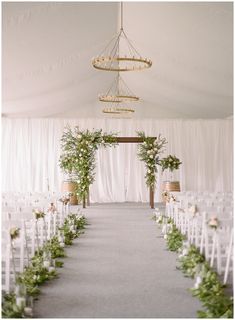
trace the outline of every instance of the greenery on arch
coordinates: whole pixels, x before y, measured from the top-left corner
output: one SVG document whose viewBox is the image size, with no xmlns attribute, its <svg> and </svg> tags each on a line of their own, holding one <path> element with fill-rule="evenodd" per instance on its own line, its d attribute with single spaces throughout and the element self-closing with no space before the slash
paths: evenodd
<svg viewBox="0 0 235 320">
<path fill-rule="evenodd" d="M 77 188 L 76 192 L 79 198 L 82 199 L 86 197 L 88 193 L 90 185 L 94 182 L 95 174 L 95 164 L 96 166 L 95 156 L 96 150 L 101 146 L 105 147 L 117 145 L 117 133 L 104 133 L 100 130 L 88 131 L 90 130 L 80 130 L 77 125 L 73 130 L 68 125 L 65 129 L 61 139 L 61 150 L 62 150 L 59 162 L 61 168 L 67 175 L 73 175 L 73 179 L 77 182 Z M 138 158 L 145 163 L 146 171 L 145 180 L 146 178 L 146 185 L 153 190 L 155 189 L 156 181 L 157 165 L 163 166 L 163 164 L 158 156 L 162 153 L 167 142 L 165 138 L 160 135 L 157 137 L 147 137 L 143 131 L 140 131 L 136 133 L 144 141 L 138 144 Z"/>
<path fill-rule="evenodd" d="M 61 140 L 61 148 L 62 152 L 59 161 L 60 166 L 64 173 L 71 175 L 72 174 L 74 178 L 77 183 L 77 188 L 76 192 L 79 198 L 82 199 L 87 196 L 89 190 L 89 186 L 94 182 L 95 170 L 95 154 L 97 149 L 101 146 L 105 147 L 117 145 L 116 133 L 112 133 L 108 134 L 102 132 L 102 129 L 93 131 L 85 130 L 80 130 L 77 125 L 73 130 L 68 125 L 64 131 Z"/>
<path fill-rule="evenodd" d="M 138 134 L 138 136 L 142 138 L 143 142 L 138 145 L 138 155 L 139 159 L 145 163 L 146 170 L 146 174 L 145 177 L 147 186 L 151 188 L 153 190 L 155 189 L 156 181 L 157 166 L 155 165 L 161 165 L 160 158 L 159 160 L 159 156 L 164 150 L 164 148 L 167 142 L 165 138 L 160 135 L 157 137 L 147 137 L 144 132 L 140 131 L 136 133 Z"/>
</svg>

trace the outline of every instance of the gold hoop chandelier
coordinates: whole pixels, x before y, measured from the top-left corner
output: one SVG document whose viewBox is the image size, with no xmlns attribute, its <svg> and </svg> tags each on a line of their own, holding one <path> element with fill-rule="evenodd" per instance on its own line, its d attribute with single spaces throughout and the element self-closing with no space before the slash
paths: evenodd
<svg viewBox="0 0 235 320">
<path fill-rule="evenodd" d="M 123 107 L 118 105 L 113 106 L 115 107 L 107 107 L 102 110 L 103 113 L 108 114 L 131 114 L 135 112 L 136 111 L 132 108 Z"/>
<path fill-rule="evenodd" d="M 124 31 L 123 26 L 123 4 L 121 1 L 121 27 L 119 33 L 112 39 L 101 53 L 97 57 L 93 58 L 92 63 L 94 68 L 105 71 L 136 71 L 141 70 L 152 67 L 152 61 L 146 58 L 142 58 L 142 57 L 134 47 Z M 120 50 L 121 47 L 122 53 Z"/>
<path fill-rule="evenodd" d="M 116 103 L 129 102 L 135 102 L 139 100 L 139 97 L 138 97 L 131 91 L 118 72 L 118 74 L 111 86 L 108 90 L 106 94 L 100 94 L 98 99 L 102 102 Z"/>
</svg>

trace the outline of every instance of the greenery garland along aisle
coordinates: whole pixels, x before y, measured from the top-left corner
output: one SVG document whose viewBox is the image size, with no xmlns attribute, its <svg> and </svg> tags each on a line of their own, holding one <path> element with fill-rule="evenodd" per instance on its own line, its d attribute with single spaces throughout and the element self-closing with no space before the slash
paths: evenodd
<svg viewBox="0 0 235 320">
<path fill-rule="evenodd" d="M 65 129 L 61 139 L 61 147 L 62 153 L 59 162 L 60 166 L 64 172 L 69 175 L 73 175 L 74 179 L 77 183 L 76 195 L 81 199 L 84 199 L 87 195 L 89 190 L 89 186 L 94 182 L 95 170 L 95 158 L 96 150 L 101 146 L 105 147 L 117 145 L 116 133 L 102 133 L 102 130 L 96 130 L 92 132 L 88 130 L 81 131 L 77 125 L 73 130 L 69 126 L 65 128 Z"/>
<path fill-rule="evenodd" d="M 58 228 L 58 235 L 47 241 L 42 248 L 36 251 L 35 255 L 31 260 L 29 266 L 25 268 L 24 272 L 17 275 L 15 293 L 3 294 L 2 299 L 2 318 L 29 318 L 33 316 L 33 310 L 25 305 L 25 298 L 33 300 L 40 294 L 39 286 L 45 282 L 58 276 L 56 269 L 63 267 L 63 262 L 57 259 L 66 257 L 64 246 L 67 245 L 72 245 L 73 240 L 77 238 L 82 234 L 86 224 L 87 224 L 86 219 L 83 215 L 78 215 L 70 213 L 66 218 L 62 227 Z M 23 303 L 20 306 L 17 302 L 17 295 L 22 294 Z M 38 217 L 39 219 L 43 217 Z"/>
<path fill-rule="evenodd" d="M 193 296 L 198 298 L 202 303 L 204 310 L 198 311 L 198 318 L 233 318 L 233 297 L 228 297 L 223 289 L 227 286 L 222 285 L 216 272 L 211 269 L 204 257 L 194 245 L 190 245 L 186 238 L 176 227 L 171 218 L 169 218 L 157 211 L 155 216 L 153 217 L 157 224 L 162 227 L 162 233 L 164 233 L 164 238 L 167 242 L 167 246 L 168 250 L 180 253 L 177 260 L 178 264 L 177 269 L 181 270 L 186 277 L 190 277 L 197 280 L 194 287 L 190 289 Z M 168 195 L 168 201 L 173 201 L 175 200 L 173 196 Z"/>
</svg>

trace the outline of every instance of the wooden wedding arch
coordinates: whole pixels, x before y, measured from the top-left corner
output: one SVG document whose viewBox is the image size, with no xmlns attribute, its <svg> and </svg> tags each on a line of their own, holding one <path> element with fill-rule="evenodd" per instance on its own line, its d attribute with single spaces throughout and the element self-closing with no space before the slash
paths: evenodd
<svg viewBox="0 0 235 320">
<path fill-rule="evenodd" d="M 144 139 L 140 137 L 117 137 L 117 143 L 143 143 L 144 141 Z M 149 195 L 149 200 L 150 208 L 153 209 L 154 209 L 154 191 L 150 186 Z M 89 191 L 86 199 L 84 196 L 83 201 L 83 208 L 85 208 L 85 207 L 90 205 L 89 193 Z M 155 140 L 157 138 L 155 137 L 150 137 Z"/>
</svg>

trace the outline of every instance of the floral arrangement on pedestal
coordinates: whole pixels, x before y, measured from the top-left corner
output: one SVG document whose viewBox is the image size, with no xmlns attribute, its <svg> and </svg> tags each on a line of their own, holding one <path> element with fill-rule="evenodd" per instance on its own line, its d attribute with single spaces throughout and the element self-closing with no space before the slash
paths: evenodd
<svg viewBox="0 0 235 320">
<path fill-rule="evenodd" d="M 160 154 L 164 151 L 164 147 L 167 142 L 165 138 L 161 137 L 161 135 L 155 138 L 153 137 L 146 137 L 144 132 L 137 132 L 138 136 L 142 138 L 143 142 L 138 145 L 138 156 L 140 160 L 145 162 L 146 170 L 146 176 L 145 174 L 146 182 L 147 186 L 154 190 L 156 182 L 157 164 L 160 164 L 159 155 Z"/>
<path fill-rule="evenodd" d="M 164 201 L 169 203 L 170 202 L 176 202 L 177 200 L 175 196 L 169 192 L 165 190 L 162 192 L 162 196 L 164 200 Z"/>
<path fill-rule="evenodd" d="M 87 130 L 81 131 L 77 125 L 74 129 L 67 127 L 65 129 L 61 139 L 61 147 L 62 153 L 60 157 L 59 163 L 61 168 L 66 174 L 73 175 L 77 184 L 76 194 L 83 200 L 87 195 L 89 190 L 89 186 L 94 182 L 95 158 L 95 153 L 99 146 L 107 147 L 110 146 L 115 146 L 117 143 L 116 137 L 116 133 L 109 133 L 111 134 L 104 133 L 100 130 L 91 131 Z"/>
<path fill-rule="evenodd" d="M 173 171 L 179 169 L 179 166 L 183 163 L 174 155 L 168 155 L 168 156 L 160 160 L 160 164 L 162 168 L 162 172 L 164 172 L 167 168 L 170 172 L 172 176 Z M 172 181 L 172 178 L 171 179 Z"/>
</svg>

